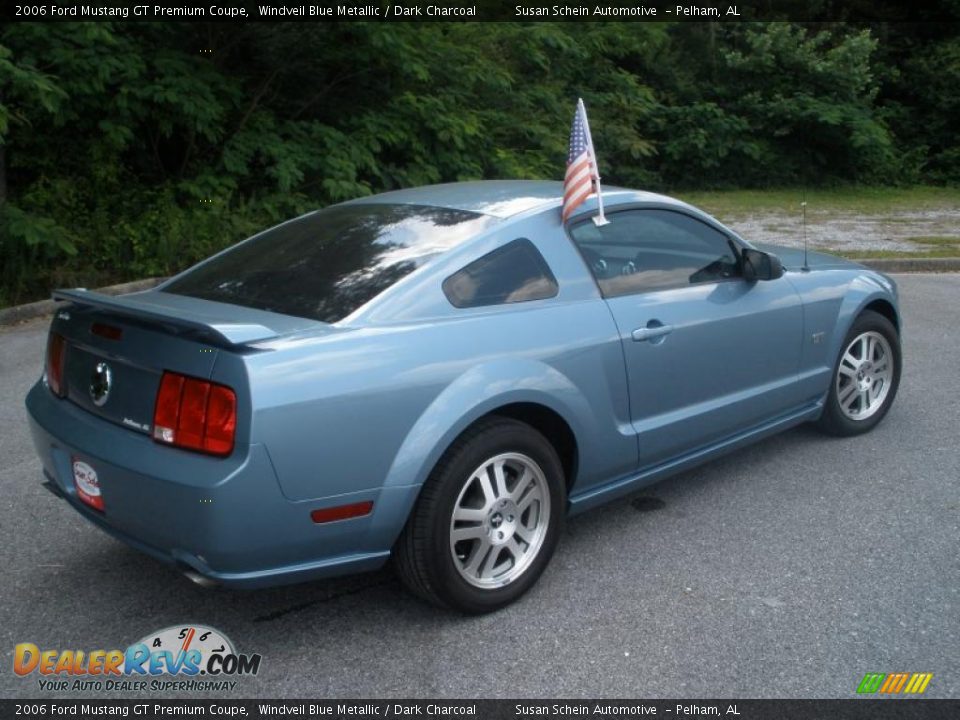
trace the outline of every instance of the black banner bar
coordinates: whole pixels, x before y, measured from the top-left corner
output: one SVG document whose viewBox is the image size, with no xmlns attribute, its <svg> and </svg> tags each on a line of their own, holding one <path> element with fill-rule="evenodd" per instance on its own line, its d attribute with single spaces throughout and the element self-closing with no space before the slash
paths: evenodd
<svg viewBox="0 0 960 720">
<path fill-rule="evenodd" d="M 245 718 L 257 719 L 299 717 L 325 718 L 479 718 L 494 720 L 545 718 L 724 718 L 728 720 L 937 720 L 960 717 L 960 700 L 888 699 L 810 700 L 737 700 L 733 699 L 691 700 L 567 700 L 545 699 L 505 700 L 220 700 L 91 700 L 0 700 L 0 717 L 81 718 L 114 717 L 152 718 L 175 717 Z"/>
<path fill-rule="evenodd" d="M 960 20 L 960 7 L 939 1 L 918 5 L 897 0 L 847 0 L 843 2 L 824 2 L 816 0 L 788 0 L 782 3 L 763 0 L 703 0 L 695 2 L 656 0 L 563 0 L 389 0 L 312 0 L 221 2 L 214 0 L 150 3 L 145 0 L 95 0 L 88 2 L 61 0 L 35 2 L 15 0 L 1 4 L 0 19 L 11 21 L 155 22 L 162 21 L 214 22 L 287 21 L 338 22 L 375 21 L 402 22 L 461 21 L 644 22 L 710 21 L 717 22 L 755 21 L 827 22 L 955 22 Z"/>
</svg>

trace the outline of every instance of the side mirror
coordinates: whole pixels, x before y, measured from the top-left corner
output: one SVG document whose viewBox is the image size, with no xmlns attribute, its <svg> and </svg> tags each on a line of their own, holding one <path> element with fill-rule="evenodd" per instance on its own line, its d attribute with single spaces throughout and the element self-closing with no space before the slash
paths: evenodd
<svg viewBox="0 0 960 720">
<path fill-rule="evenodd" d="M 751 282 L 759 280 L 773 280 L 782 277 L 784 272 L 780 259 L 775 255 L 746 247 L 741 253 L 742 271 L 744 279 Z"/>
</svg>

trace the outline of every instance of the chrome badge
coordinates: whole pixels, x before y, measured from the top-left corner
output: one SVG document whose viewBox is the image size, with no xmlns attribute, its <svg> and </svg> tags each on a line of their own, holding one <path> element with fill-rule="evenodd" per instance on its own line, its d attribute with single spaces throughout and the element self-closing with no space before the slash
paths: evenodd
<svg viewBox="0 0 960 720">
<path fill-rule="evenodd" d="M 90 396 L 94 404 L 99 407 L 104 405 L 107 401 L 112 387 L 112 371 L 107 363 L 101 362 L 96 365 L 90 382 L 89 391 Z"/>
</svg>

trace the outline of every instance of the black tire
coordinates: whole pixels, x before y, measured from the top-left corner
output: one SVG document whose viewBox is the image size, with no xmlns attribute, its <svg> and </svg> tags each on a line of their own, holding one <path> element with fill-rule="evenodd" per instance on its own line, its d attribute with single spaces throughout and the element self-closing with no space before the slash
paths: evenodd
<svg viewBox="0 0 960 720">
<path fill-rule="evenodd" d="M 866 310 L 857 317 L 844 339 L 834 365 L 830 381 L 830 388 L 823 413 L 817 423 L 818 428 L 828 434 L 844 437 L 858 435 L 872 430 L 887 414 L 896 396 L 900 381 L 902 365 L 902 355 L 899 334 L 893 324 L 884 316 L 874 311 Z M 890 347 L 893 366 L 889 386 L 881 405 L 870 416 L 863 419 L 855 419 L 848 416 L 843 410 L 838 393 L 838 377 L 844 356 L 853 341 L 863 335 L 871 332 L 878 333 L 885 338 Z"/>
<path fill-rule="evenodd" d="M 497 610 L 515 601 L 535 584 L 553 554 L 561 533 L 566 513 L 566 488 L 563 468 L 554 448 L 539 432 L 524 423 L 508 418 L 493 416 L 479 421 L 460 436 L 445 453 L 425 483 L 409 519 L 394 548 L 394 565 L 400 577 L 410 591 L 431 603 L 471 614 L 481 614 Z M 489 460 L 505 453 L 521 454 L 539 465 L 549 496 L 547 519 L 540 521 L 545 530 L 538 548 L 519 575 L 501 587 L 482 588 L 474 586 L 462 576 L 451 548 L 452 521 L 454 509 L 474 472 Z M 514 487 L 519 486 L 519 479 L 514 478 Z M 483 524 L 492 522 L 488 517 Z"/>
</svg>

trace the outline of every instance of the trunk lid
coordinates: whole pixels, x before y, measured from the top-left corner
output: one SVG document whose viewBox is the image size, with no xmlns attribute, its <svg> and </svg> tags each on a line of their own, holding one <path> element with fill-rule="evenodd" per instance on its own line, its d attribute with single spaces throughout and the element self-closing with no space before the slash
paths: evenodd
<svg viewBox="0 0 960 720">
<path fill-rule="evenodd" d="M 145 434 L 152 432 L 153 414 L 161 378 L 165 370 L 203 379 L 210 379 L 219 356 L 224 353 L 258 352 L 245 344 L 302 331 L 330 331 L 330 326 L 317 321 L 154 291 L 114 297 L 83 290 L 60 290 L 53 293 L 54 299 L 70 301 L 70 305 L 58 307 L 50 330 L 66 338 L 66 348 L 62 377 L 67 399 L 85 410 L 106 420 Z"/>
</svg>

